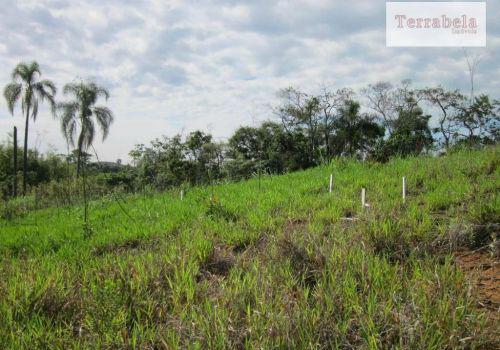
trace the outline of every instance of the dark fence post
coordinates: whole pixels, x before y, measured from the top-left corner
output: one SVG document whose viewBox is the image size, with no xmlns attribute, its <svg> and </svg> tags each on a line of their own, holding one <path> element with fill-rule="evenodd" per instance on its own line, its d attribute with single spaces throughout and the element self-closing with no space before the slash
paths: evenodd
<svg viewBox="0 0 500 350">
<path fill-rule="evenodd" d="M 13 175 L 14 173 L 13 180 L 13 196 L 17 198 L 17 189 L 18 185 L 17 176 L 17 146 L 17 128 L 18 127 L 14 126 L 13 133 Z"/>
</svg>

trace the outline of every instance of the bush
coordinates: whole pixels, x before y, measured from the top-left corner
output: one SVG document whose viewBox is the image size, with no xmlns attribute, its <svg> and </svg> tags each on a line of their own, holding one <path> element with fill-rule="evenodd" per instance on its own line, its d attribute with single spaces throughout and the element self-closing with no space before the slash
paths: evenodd
<svg viewBox="0 0 500 350">
<path fill-rule="evenodd" d="M 7 220 L 13 220 L 25 216 L 28 212 L 36 207 L 36 200 L 34 196 L 24 196 L 26 197 L 21 197 L 10 200 L 4 202 L 4 205 L 0 209 L 0 218 Z"/>
<path fill-rule="evenodd" d="M 237 216 L 222 205 L 218 198 L 214 197 L 212 197 L 209 203 L 206 213 L 207 216 L 213 219 L 222 219 L 226 221 L 235 221 L 237 220 Z"/>
</svg>

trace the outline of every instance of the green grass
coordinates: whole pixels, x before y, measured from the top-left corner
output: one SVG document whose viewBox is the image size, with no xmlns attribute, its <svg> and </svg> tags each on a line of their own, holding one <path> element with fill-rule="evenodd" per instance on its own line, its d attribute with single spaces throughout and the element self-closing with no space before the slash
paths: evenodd
<svg viewBox="0 0 500 350">
<path fill-rule="evenodd" d="M 128 196 L 120 204 L 113 198 L 92 202 L 90 206 L 92 235 L 84 236 L 81 207 L 53 208 L 32 212 L 21 218 L 0 222 L 0 347 L 5 349 L 184 348 L 202 349 L 215 348 L 372 348 L 430 349 L 492 347 L 499 345 L 492 328 L 484 327 L 487 317 L 476 306 L 467 277 L 453 264 L 452 251 L 466 246 L 477 247 L 489 243 L 489 237 L 477 237 L 472 227 L 499 221 L 499 147 L 481 151 L 465 151 L 440 158 L 396 159 L 384 165 L 338 160 L 327 166 L 280 176 L 267 176 L 257 180 L 190 189 L 181 202 L 178 191 L 146 196 Z M 365 187 L 370 208 L 363 211 L 360 204 L 360 187 Z M 401 201 L 401 176 L 407 177 L 408 194 L 406 204 Z M 334 173 L 334 192 L 328 193 L 329 173 Z"/>
</svg>

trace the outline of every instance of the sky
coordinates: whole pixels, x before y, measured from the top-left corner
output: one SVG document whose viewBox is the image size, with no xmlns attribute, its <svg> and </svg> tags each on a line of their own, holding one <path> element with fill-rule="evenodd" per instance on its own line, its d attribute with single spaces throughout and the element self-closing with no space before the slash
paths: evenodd
<svg viewBox="0 0 500 350">
<path fill-rule="evenodd" d="M 387 48 L 385 42 L 385 0 L 299 0 L 293 1 L 251 0 L 207 0 L 203 1 L 159 0 L 146 1 L 112 0 L 65 1 L 61 0 L 0 0 L 0 84 L 3 88 L 10 80 L 10 73 L 18 62 L 36 60 L 40 64 L 43 78 L 53 80 L 59 88 L 57 99 L 64 102 L 62 87 L 66 83 L 90 78 L 110 90 L 111 96 L 106 105 L 114 111 L 115 119 L 108 138 L 102 143 L 99 137 L 94 145 L 101 160 L 128 160 L 128 152 L 138 143 L 148 144 L 154 138 L 190 132 L 199 129 L 212 133 L 217 140 L 225 140 L 239 126 L 254 125 L 273 117 L 272 106 L 277 104 L 276 91 L 292 85 L 313 94 L 323 86 L 361 88 L 377 81 L 397 82 L 403 79 L 411 79 L 416 86 L 440 84 L 448 88 L 469 90 L 467 67 L 462 48 Z M 469 56 L 481 56 L 475 81 L 475 90 L 500 98 L 500 0 L 487 1 L 487 47 L 468 49 Z M 41 108 L 36 122 L 31 124 L 29 146 L 44 151 L 66 152 L 66 144 L 57 121 L 46 108 Z M 5 142 L 15 123 L 22 133 L 25 128 L 19 107 L 11 117 L 3 96 L 0 100 L 0 141 Z"/>
</svg>

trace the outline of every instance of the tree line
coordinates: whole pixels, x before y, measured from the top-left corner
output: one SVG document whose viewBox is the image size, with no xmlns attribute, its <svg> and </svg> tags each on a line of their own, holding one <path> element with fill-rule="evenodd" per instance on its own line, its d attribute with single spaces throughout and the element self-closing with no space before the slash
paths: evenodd
<svg viewBox="0 0 500 350">
<path fill-rule="evenodd" d="M 226 179 L 237 180 L 264 173 L 277 174 L 303 169 L 325 163 L 336 157 L 352 157 L 369 161 L 384 162 L 393 157 L 403 157 L 448 150 L 458 147 L 477 147 L 497 143 L 499 139 L 500 102 L 484 94 L 467 96 L 459 91 L 438 87 L 414 88 L 408 79 L 397 84 L 382 82 L 370 85 L 358 92 L 348 88 L 333 89 L 324 87 L 319 93 L 313 94 L 291 87 L 278 91 L 278 102 L 272 109 L 272 114 L 268 120 L 255 127 L 243 126 L 237 129 L 226 142 L 217 141 L 208 133 L 198 130 L 184 137 L 180 135 L 155 139 L 148 145 L 136 145 L 130 154 L 132 165 L 91 161 L 92 146 L 97 128 L 102 131 L 103 141 L 108 134 L 114 118 L 111 110 L 104 106 L 96 106 L 99 99 L 108 100 L 110 92 L 92 82 L 80 81 L 67 84 L 62 88 L 67 101 L 56 102 L 56 87 L 51 81 L 42 79 L 39 64 L 34 62 L 17 64 L 12 73 L 12 82 L 5 87 L 4 94 L 10 112 L 14 114 L 15 108 L 20 104 L 25 123 L 23 155 L 23 194 L 27 193 L 27 186 L 35 188 L 43 183 L 86 175 L 92 178 L 100 177 L 100 181 L 110 188 L 120 187 L 130 192 L 148 188 L 162 190 L 175 186 L 205 184 Z M 43 155 L 28 149 L 29 120 L 36 121 L 40 103 L 47 103 L 53 115 L 60 121 L 62 134 L 72 152 L 66 155 L 49 154 Z M 5 198 L 15 194 L 14 180 L 18 178 L 15 156 L 16 145 L 0 145 L 0 187 Z"/>
<path fill-rule="evenodd" d="M 319 94 L 309 94 L 297 88 L 289 87 L 278 92 L 279 102 L 273 109 L 273 117 L 256 127 L 244 126 L 238 128 L 226 142 L 216 142 L 211 135 L 200 131 L 193 132 L 183 139 L 180 135 L 153 140 L 149 146 L 138 145 L 130 153 L 138 183 L 151 185 L 160 189 L 187 184 L 200 184 L 223 179 L 236 180 L 263 173 L 277 174 L 306 168 L 326 163 L 335 157 L 352 157 L 363 160 L 384 162 L 393 157 L 404 157 L 445 151 L 459 147 L 478 147 L 497 143 L 499 139 L 500 103 L 486 95 L 466 96 L 457 90 L 448 90 L 442 87 L 414 88 L 407 79 L 396 85 L 386 82 L 380 82 L 369 86 L 358 93 L 349 88 L 333 89 L 323 88 Z M 435 125 L 429 125 L 434 115 Z"/>
</svg>

